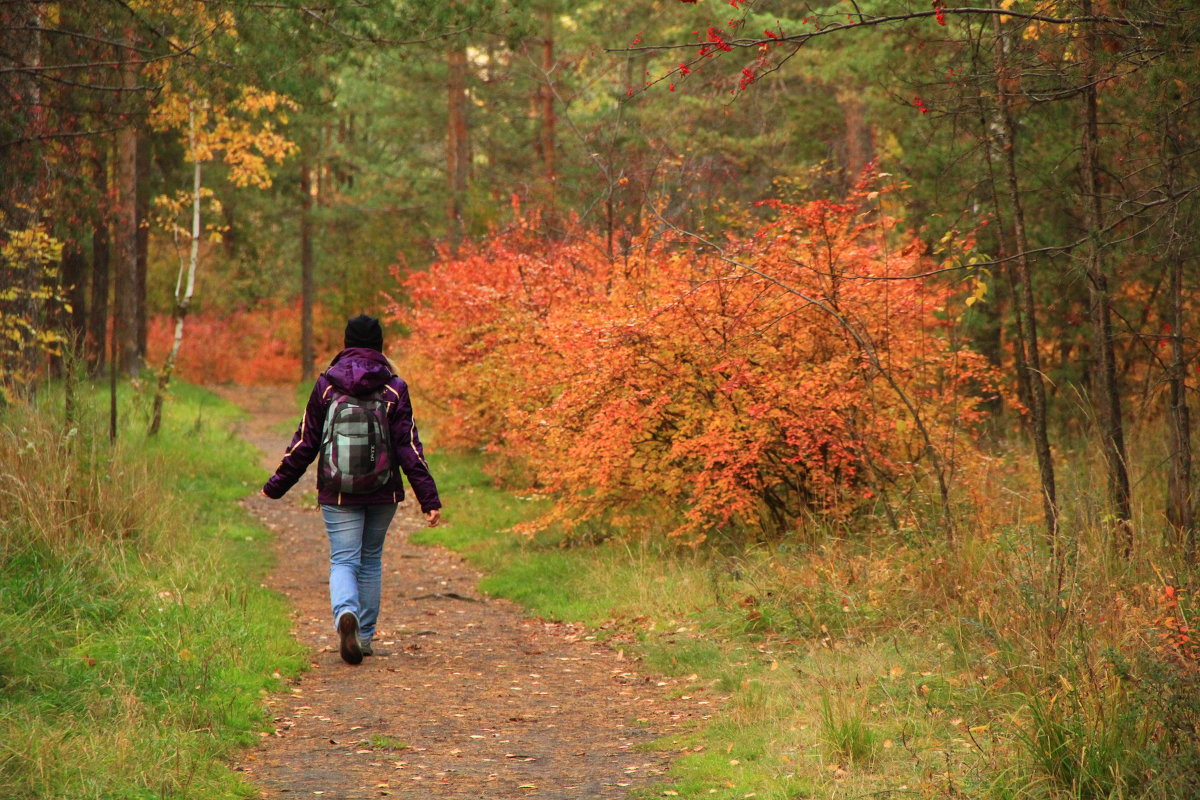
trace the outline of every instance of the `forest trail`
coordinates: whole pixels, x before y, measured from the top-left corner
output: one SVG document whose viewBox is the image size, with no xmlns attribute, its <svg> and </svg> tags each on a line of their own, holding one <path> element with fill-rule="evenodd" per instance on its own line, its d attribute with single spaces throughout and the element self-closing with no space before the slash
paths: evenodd
<svg viewBox="0 0 1200 800">
<path fill-rule="evenodd" d="M 311 668 L 286 693 L 268 699 L 277 729 L 237 765 L 265 798 L 323 797 L 350 800 L 385 797 L 470 800 L 620 798 L 659 779 L 668 765 L 669 753 L 639 747 L 659 737 L 683 731 L 715 711 L 715 697 L 681 697 L 681 680 L 643 676 L 620 652 L 588 640 L 584 628 L 529 618 L 514 603 L 480 596 L 475 586 L 480 576 L 457 555 L 443 549 L 409 544 L 406 534 L 425 524 L 411 500 L 401 505 L 385 547 L 382 609 L 374 655 L 355 668 L 341 662 L 328 606 L 328 544 L 318 509 L 302 506 L 295 495 L 311 483 L 311 473 L 281 502 L 254 495 L 244 505 L 275 532 L 278 560 L 267 584 L 287 596 L 292 606 L 294 636 L 310 650 Z M 221 392 L 244 407 L 263 399 L 236 432 L 263 451 L 264 479 L 274 467 L 289 438 L 280 427 L 295 415 L 280 413 L 272 390 Z M 454 496 L 444 494 L 448 524 L 454 521 Z"/>
</svg>

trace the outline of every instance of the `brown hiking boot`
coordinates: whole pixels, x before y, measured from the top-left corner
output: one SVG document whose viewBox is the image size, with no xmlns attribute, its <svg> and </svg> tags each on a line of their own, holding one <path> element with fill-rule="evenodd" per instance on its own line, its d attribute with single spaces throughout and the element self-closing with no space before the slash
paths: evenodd
<svg viewBox="0 0 1200 800">
<path fill-rule="evenodd" d="M 359 665 L 363 660 L 363 654 L 358 641 L 358 621 L 354 613 L 346 612 L 339 618 L 337 627 L 340 638 L 340 653 L 342 660 L 351 665 Z"/>
</svg>

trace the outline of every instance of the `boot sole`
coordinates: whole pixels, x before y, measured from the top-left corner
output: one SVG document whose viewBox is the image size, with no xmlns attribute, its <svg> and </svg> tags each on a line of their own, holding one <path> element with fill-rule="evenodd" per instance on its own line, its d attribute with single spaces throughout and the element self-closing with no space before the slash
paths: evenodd
<svg viewBox="0 0 1200 800">
<path fill-rule="evenodd" d="M 338 629 L 340 637 L 340 655 L 343 661 L 352 665 L 359 665 L 363 660 L 363 654 L 359 646 L 357 637 L 358 627 L 358 622 L 352 614 L 346 613 L 339 618 Z"/>
</svg>

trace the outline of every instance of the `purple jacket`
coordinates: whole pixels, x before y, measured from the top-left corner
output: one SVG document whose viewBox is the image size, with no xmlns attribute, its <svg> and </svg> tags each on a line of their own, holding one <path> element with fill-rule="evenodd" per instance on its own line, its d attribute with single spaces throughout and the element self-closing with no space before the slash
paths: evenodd
<svg viewBox="0 0 1200 800">
<path fill-rule="evenodd" d="M 396 463 L 408 479 L 424 513 L 441 507 L 435 483 L 428 468 L 413 417 L 408 388 L 405 382 L 393 373 L 389 363 L 382 353 L 368 348 L 347 348 L 336 356 L 329 367 L 317 380 L 309 399 L 303 419 L 274 475 L 266 483 L 262 490 L 271 498 L 280 498 L 296 483 L 319 454 L 326 414 L 335 388 L 359 397 L 381 390 L 384 401 L 390 401 L 387 414 L 389 422 L 391 444 Z M 352 506 L 397 503 L 404 499 L 404 488 L 398 471 L 393 473 L 387 484 L 373 493 L 354 495 L 319 488 L 318 499 L 319 504 Z"/>
</svg>

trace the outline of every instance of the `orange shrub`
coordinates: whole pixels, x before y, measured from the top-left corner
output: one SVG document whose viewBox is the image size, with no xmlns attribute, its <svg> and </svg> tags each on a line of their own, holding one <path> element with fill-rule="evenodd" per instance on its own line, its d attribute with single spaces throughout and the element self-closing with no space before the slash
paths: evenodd
<svg viewBox="0 0 1200 800">
<path fill-rule="evenodd" d="M 930 269 L 916 238 L 888 242 L 894 222 L 881 216 L 864 188 L 845 203 L 768 204 L 774 217 L 753 236 L 721 242 L 719 250 L 684 234 L 660 230 L 643 233 L 627 256 L 607 258 L 601 238 L 581 233 L 568 241 L 546 241 L 530 223 L 500 234 L 405 281 L 414 307 L 403 312 L 411 331 L 407 355 L 449 412 L 440 429 L 452 444 L 482 445 L 503 455 L 558 501 L 548 518 L 571 525 L 583 520 L 645 509 L 679 517 L 674 536 L 697 543 L 713 530 L 737 528 L 770 534 L 786 528 L 806 513 L 845 515 L 869 499 L 883 482 L 918 473 L 931 448 L 943 458 L 970 447 L 965 435 L 981 417 L 980 399 L 996 390 L 993 372 L 982 357 L 953 342 L 956 303 L 945 283 L 910 277 Z"/>
<path fill-rule="evenodd" d="M 299 380 L 301 339 L 300 328 L 301 309 L 298 302 L 283 306 L 264 306 L 221 313 L 206 312 L 191 314 L 186 318 L 184 336 L 177 364 L 177 373 L 185 380 L 198 384 L 229 383 L 245 385 L 291 384 Z M 160 315 L 151 319 L 148 326 L 147 345 L 149 364 L 155 368 L 161 366 L 171 345 L 174 334 L 174 321 L 170 315 Z M 316 322 L 314 326 L 318 367 L 341 348 L 341 326 Z M 325 315 L 318 310 L 313 314 L 319 322 Z"/>
</svg>

